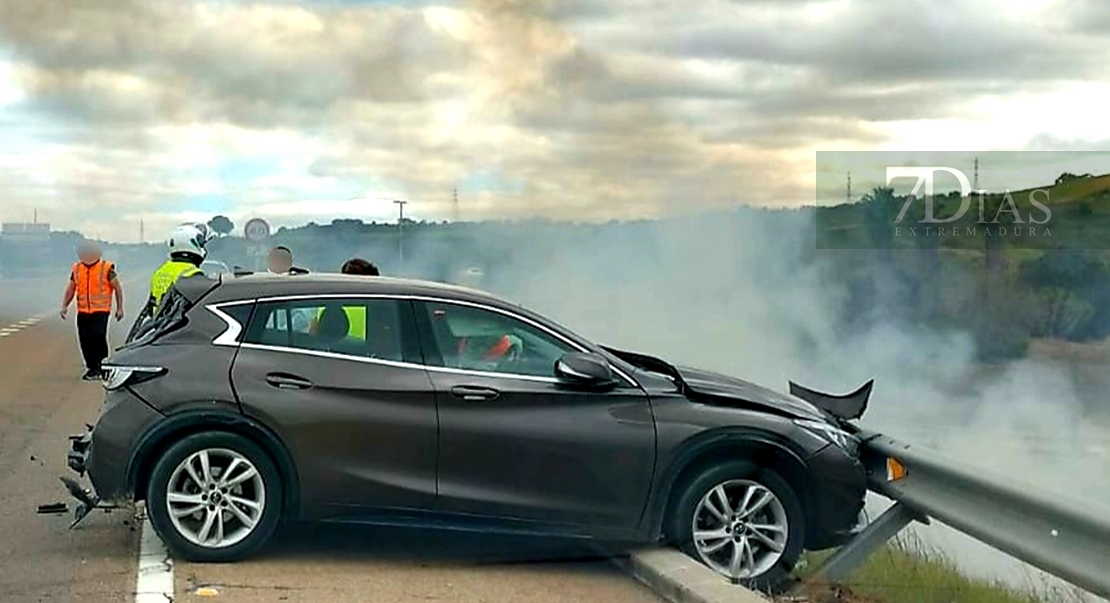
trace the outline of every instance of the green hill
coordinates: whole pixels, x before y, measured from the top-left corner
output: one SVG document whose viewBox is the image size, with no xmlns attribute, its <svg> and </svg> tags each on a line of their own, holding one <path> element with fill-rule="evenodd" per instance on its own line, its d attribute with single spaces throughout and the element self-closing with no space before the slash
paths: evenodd
<svg viewBox="0 0 1110 603">
<path fill-rule="evenodd" d="M 816 237 L 818 249 L 907 249 L 935 247 L 954 250 L 982 250 L 988 247 L 1036 252 L 1051 249 L 1102 249 L 1110 244 L 1110 174 L 1098 176 L 1064 176 L 1055 184 L 1004 193 L 960 198 L 956 192 L 934 197 L 934 220 L 947 220 L 959 215 L 957 220 L 935 224 L 924 223 L 926 204 L 924 199 L 909 201 L 908 197 L 894 195 L 892 189 L 876 188 L 859 202 L 818 208 Z"/>
</svg>

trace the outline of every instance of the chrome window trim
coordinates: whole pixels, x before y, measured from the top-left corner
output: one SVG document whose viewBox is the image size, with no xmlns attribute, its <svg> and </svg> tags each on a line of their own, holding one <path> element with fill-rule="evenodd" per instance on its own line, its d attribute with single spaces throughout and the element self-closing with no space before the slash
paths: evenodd
<svg viewBox="0 0 1110 603">
<path fill-rule="evenodd" d="M 534 376 L 433 366 L 415 363 L 394 361 L 296 348 L 238 342 L 244 327 L 220 308 L 247 304 L 324 299 L 386 299 L 434 302 L 464 306 L 490 311 L 525 323 L 563 342 L 579 352 L 590 353 L 588 349 L 535 321 L 503 309 L 476 302 L 423 295 L 399 294 L 353 294 L 306 294 L 263 297 L 245 300 L 238 300 L 206 305 L 207 309 L 226 323 L 227 329 L 212 341 L 213 345 L 228 346 L 238 346 L 250 349 L 288 353 L 299 353 L 333 359 L 347 360 L 372 364 L 380 364 L 397 368 L 416 368 L 434 372 L 453 374 L 485 376 L 548 383 L 559 383 L 559 378 Z M 613 371 L 632 387 L 640 389 L 640 385 L 620 368 L 613 366 Z"/>
<path fill-rule="evenodd" d="M 251 300 L 246 301 L 207 305 L 205 308 L 224 321 L 226 328 L 223 332 L 212 341 L 213 345 L 224 346 L 238 346 L 238 337 L 242 334 L 243 326 L 232 317 L 220 308 L 255 303 Z"/>
<path fill-rule="evenodd" d="M 307 355 L 329 359 L 358 362 L 367 364 L 387 366 L 395 368 L 425 370 L 425 371 L 454 374 L 490 376 L 501 378 L 513 379 L 546 383 L 558 383 L 557 378 L 479 371 L 430 366 L 414 363 L 356 356 L 330 352 L 261 344 L 242 343 L 239 347 L 254 350 Z"/>
</svg>

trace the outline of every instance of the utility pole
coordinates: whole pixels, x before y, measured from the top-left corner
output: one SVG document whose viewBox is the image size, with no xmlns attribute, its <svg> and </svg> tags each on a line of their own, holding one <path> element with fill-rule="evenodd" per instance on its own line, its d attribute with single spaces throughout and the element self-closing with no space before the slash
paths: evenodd
<svg viewBox="0 0 1110 603">
<path fill-rule="evenodd" d="M 404 205 L 408 202 L 403 200 L 394 200 L 393 202 L 398 205 L 399 216 L 398 219 L 398 239 L 399 261 L 399 277 L 403 273 L 404 261 L 404 255 L 403 250 L 404 246 L 403 241 L 403 233 Z"/>
<path fill-rule="evenodd" d="M 849 204 L 852 202 L 851 177 L 850 171 L 847 174 L 847 186 L 846 199 Z"/>
<path fill-rule="evenodd" d="M 140 243 L 145 243 L 145 223 L 143 219 L 140 219 Z"/>
<path fill-rule="evenodd" d="M 458 190 L 456 185 L 453 192 L 453 221 L 457 223 L 460 219 Z"/>
<path fill-rule="evenodd" d="M 974 160 L 974 183 L 972 189 L 974 191 L 979 191 L 979 161 L 977 155 Z"/>
</svg>

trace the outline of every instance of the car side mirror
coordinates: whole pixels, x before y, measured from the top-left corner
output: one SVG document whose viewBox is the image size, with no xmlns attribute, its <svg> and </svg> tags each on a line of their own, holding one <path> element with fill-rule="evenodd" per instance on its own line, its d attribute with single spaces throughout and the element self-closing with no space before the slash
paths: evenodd
<svg viewBox="0 0 1110 603">
<path fill-rule="evenodd" d="M 571 386 L 593 388 L 603 388 L 615 385 L 616 381 L 611 367 L 607 359 L 600 355 L 592 353 L 571 352 L 566 354 L 557 360 L 555 364 L 555 374 L 561 383 Z"/>
</svg>

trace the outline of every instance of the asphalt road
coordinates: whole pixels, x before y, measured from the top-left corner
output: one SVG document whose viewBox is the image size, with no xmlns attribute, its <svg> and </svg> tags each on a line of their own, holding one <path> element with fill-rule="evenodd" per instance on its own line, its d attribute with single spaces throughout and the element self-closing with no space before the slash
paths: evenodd
<svg viewBox="0 0 1110 603">
<path fill-rule="evenodd" d="M 96 511 L 74 530 L 68 530 L 74 505 L 58 478 L 63 475 L 76 476 L 66 468 L 67 435 L 81 432 L 96 416 L 104 394 L 99 384 L 83 382 L 72 317 L 65 323 L 54 312 L 61 294 L 59 283 L 34 283 L 18 292 L 8 287 L 0 288 L 0 536 L 0 599 L 6 603 L 81 602 L 135 602 L 141 526 L 132 510 Z M 569 601 L 617 603 L 658 603 L 660 599 L 622 574 L 594 551 L 559 541 L 536 541 L 390 529 L 289 526 L 278 532 L 276 545 L 256 560 L 228 565 L 175 564 L 173 575 L 175 601 L 407 603 L 436 601 L 450 603 L 551 603 Z M 37 505 L 65 501 L 70 511 L 63 515 L 36 514 Z M 122 341 L 129 318 L 113 327 L 113 342 Z M 129 307 L 142 296 L 131 293 Z"/>
<path fill-rule="evenodd" d="M 36 515 L 37 505 L 70 500 L 58 478 L 65 473 L 66 435 L 83 430 L 83 424 L 95 417 L 103 392 L 99 385 L 79 380 L 83 367 L 78 358 L 72 322 L 63 323 L 56 313 L 26 327 L 16 324 L 33 316 L 6 314 L 0 317 L 0 328 L 19 330 L 0 332 L 0 533 L 5 541 L 0 550 L 0 598 L 7 602 L 78 601 L 129 602 L 135 579 L 135 552 L 138 540 L 133 518 L 126 512 L 91 516 L 79 530 L 67 531 L 71 515 Z"/>
</svg>

